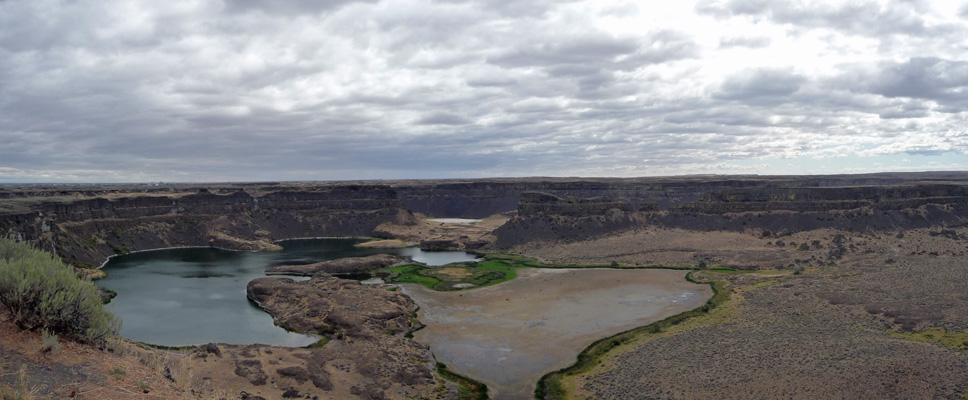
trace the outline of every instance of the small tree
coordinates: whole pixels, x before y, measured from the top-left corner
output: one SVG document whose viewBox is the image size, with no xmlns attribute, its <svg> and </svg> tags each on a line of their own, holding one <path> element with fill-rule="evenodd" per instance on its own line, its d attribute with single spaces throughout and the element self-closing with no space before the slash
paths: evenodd
<svg viewBox="0 0 968 400">
<path fill-rule="evenodd" d="M 22 329 L 33 330 L 44 329 L 50 332 L 102 345 L 106 338 L 117 335 L 120 330 L 120 320 L 104 307 L 97 291 L 92 283 L 80 280 L 71 268 L 51 254 L 8 239 L 0 239 L 0 303 L 10 311 L 14 323 Z"/>
</svg>

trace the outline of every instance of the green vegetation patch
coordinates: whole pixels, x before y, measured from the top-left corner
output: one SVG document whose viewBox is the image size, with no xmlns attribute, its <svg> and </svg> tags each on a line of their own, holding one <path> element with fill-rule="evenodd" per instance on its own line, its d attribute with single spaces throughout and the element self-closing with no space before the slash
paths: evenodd
<svg viewBox="0 0 968 400">
<path fill-rule="evenodd" d="M 102 299 L 96 287 L 91 283 L 79 279 L 74 270 L 52 254 L 9 239 L 0 238 L 0 303 L 10 312 L 13 321 L 20 329 L 35 330 L 42 329 L 50 332 L 79 340 L 102 344 L 110 337 L 117 336 L 122 322 L 103 306 Z"/>
<path fill-rule="evenodd" d="M 968 351 L 968 330 L 958 331 L 948 331 L 947 329 L 938 327 L 939 328 L 929 328 L 918 332 L 896 331 L 889 331 L 889 335 L 901 338 L 926 342 L 937 343 L 948 348 L 961 351 Z"/>
<path fill-rule="evenodd" d="M 399 283 L 413 283 L 422 285 L 432 289 L 441 282 L 434 277 L 426 275 L 420 272 L 430 267 L 416 264 L 412 264 L 385 269 L 384 271 L 391 273 L 387 280 L 388 282 Z"/>
<path fill-rule="evenodd" d="M 306 347 L 311 348 L 321 348 L 323 347 L 331 341 L 332 340 L 327 337 L 323 336 L 316 342 Z"/>
<path fill-rule="evenodd" d="M 458 383 L 459 387 L 457 400 L 485 400 L 489 399 L 487 387 L 483 384 L 474 380 L 448 370 L 445 364 L 438 362 L 436 365 L 438 374 L 444 379 Z"/>
<path fill-rule="evenodd" d="M 490 286 L 511 280 L 517 277 L 516 269 L 540 267 L 545 265 L 530 258 L 503 254 L 487 254 L 482 261 L 453 263 L 442 266 L 430 266 L 419 264 L 413 264 L 389 268 L 381 271 L 389 274 L 386 280 L 393 283 L 412 283 L 419 284 L 431 289 L 441 291 L 448 291 Z"/>
</svg>

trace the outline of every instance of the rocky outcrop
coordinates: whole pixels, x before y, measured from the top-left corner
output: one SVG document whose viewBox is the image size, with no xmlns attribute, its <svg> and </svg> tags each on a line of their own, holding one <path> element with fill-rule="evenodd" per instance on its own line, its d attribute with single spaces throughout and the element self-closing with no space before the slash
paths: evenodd
<svg viewBox="0 0 968 400">
<path fill-rule="evenodd" d="M 266 270 L 265 275 L 287 275 L 312 276 L 317 273 L 342 274 L 367 272 L 372 270 L 386 268 L 405 261 L 403 258 L 384 254 L 378 254 L 365 257 L 349 257 L 302 265 L 282 265 L 272 267 Z"/>
<path fill-rule="evenodd" d="M 297 281 L 287 278 L 261 278 L 253 280 L 247 285 L 247 296 L 272 315 L 279 324 L 291 330 L 320 334 L 334 339 L 346 337 L 359 338 L 372 338 L 403 335 L 418 327 L 416 320 L 411 316 L 417 309 L 416 304 L 402 293 L 387 290 L 385 286 L 372 287 L 350 280 L 338 279 L 323 272 L 306 281 Z"/>
<path fill-rule="evenodd" d="M 434 371 L 435 363 L 429 348 L 405 337 L 419 326 L 415 318 L 417 306 L 410 298 L 383 285 L 369 286 L 319 273 L 309 280 L 299 282 L 286 278 L 262 278 L 251 281 L 247 288 L 248 297 L 273 316 L 278 324 L 289 329 L 323 335 L 332 341 L 321 348 L 313 349 L 304 357 L 305 361 L 302 366 L 275 367 L 284 378 L 279 381 L 302 385 L 304 393 L 321 394 L 323 398 L 393 398 L 422 397 L 432 393 L 448 398 L 456 398 L 457 387 L 441 379 Z M 342 387 L 334 382 L 350 382 L 354 385 L 346 395 L 334 391 Z"/>
</svg>

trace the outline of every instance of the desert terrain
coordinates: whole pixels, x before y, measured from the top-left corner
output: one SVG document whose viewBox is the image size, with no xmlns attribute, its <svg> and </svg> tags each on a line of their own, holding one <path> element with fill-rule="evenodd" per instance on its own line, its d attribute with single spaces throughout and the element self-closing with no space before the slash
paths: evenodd
<svg viewBox="0 0 968 400">
<path fill-rule="evenodd" d="M 457 181 L 407 181 L 185 185 L 150 187 L 131 185 L 74 187 L 6 186 L 0 190 L 0 234 L 48 251 L 87 274 L 109 256 L 135 250 L 201 244 L 244 251 L 271 247 L 274 240 L 296 237 L 365 236 L 434 249 L 461 249 L 526 257 L 548 266 L 669 267 L 688 269 L 690 279 L 716 289 L 713 299 L 693 310 L 594 342 L 571 366 L 545 375 L 534 392 L 537 397 L 592 399 L 794 398 L 805 399 L 966 398 L 968 386 L 968 173 L 953 172 L 789 177 L 719 176 L 618 179 L 531 178 Z M 66 341 L 58 355 L 40 352 L 40 332 L 17 330 L 5 313 L 0 322 L 0 391 L 6 398 L 209 398 L 473 398 L 483 392 L 473 376 L 456 376 L 435 362 L 432 349 L 410 338 L 421 325 L 415 302 L 392 285 L 368 287 L 328 276 L 323 265 L 306 270 L 307 282 L 265 277 L 251 282 L 249 295 L 286 328 L 319 334 L 323 339 L 317 348 L 209 345 L 188 349 L 156 349 L 119 339 L 109 349 Z M 456 225 L 431 221 L 423 216 L 485 218 L 481 223 Z"/>
</svg>

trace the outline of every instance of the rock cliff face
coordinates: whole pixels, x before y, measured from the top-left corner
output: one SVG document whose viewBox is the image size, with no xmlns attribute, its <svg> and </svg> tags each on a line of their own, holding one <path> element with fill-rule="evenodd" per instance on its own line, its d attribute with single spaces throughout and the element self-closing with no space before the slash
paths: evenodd
<svg viewBox="0 0 968 400">
<path fill-rule="evenodd" d="M 968 182 L 968 174 L 959 172 L 934 172 L 930 173 L 887 173 L 859 175 L 797 176 L 700 176 L 637 178 L 521 178 L 431 181 L 404 181 L 386 182 L 396 190 L 401 201 L 408 210 L 434 216 L 478 218 L 516 210 L 524 192 L 540 192 L 567 199 L 605 198 L 628 203 L 632 209 L 651 208 L 665 210 L 678 205 L 699 202 L 714 193 L 755 193 L 785 195 L 794 194 L 800 189 L 891 186 L 910 182 L 931 183 L 947 183 Z M 861 195 L 864 189 L 858 189 Z M 804 201 L 809 199 L 801 196 Z"/>
<path fill-rule="evenodd" d="M 188 193 L 183 189 L 174 189 L 168 193 L 104 192 L 59 192 L 51 196 L 39 196 L 34 192 L 31 197 L 18 199 L 8 194 L 7 205 L 21 200 L 21 210 L 0 215 L 0 233 L 34 242 L 76 265 L 97 265 L 108 256 L 137 250 L 177 246 L 213 246 L 243 250 L 273 248 L 272 240 L 294 237 L 337 236 L 369 236 L 377 225 L 387 222 L 405 224 L 414 222 L 413 216 L 403 207 L 390 187 L 383 185 L 332 185 L 290 188 L 273 186 L 231 188 L 216 194 L 204 188 Z"/>
<path fill-rule="evenodd" d="M 546 193 L 524 193 L 518 208 L 518 215 L 496 231 L 497 246 L 504 248 L 531 241 L 550 240 L 579 241 L 617 231 L 647 227 L 678 228 L 690 230 L 744 232 L 766 235 L 782 235 L 803 231 L 826 228 L 857 231 L 910 229 L 937 226 L 958 226 L 968 224 L 968 185 L 963 183 L 923 184 L 910 183 L 890 186 L 820 187 L 776 186 L 712 191 L 698 195 L 696 201 L 673 204 L 663 211 L 654 203 L 637 203 L 631 200 L 602 197 L 582 199 L 565 199 Z"/>
<path fill-rule="evenodd" d="M 495 233 L 499 248 L 534 240 L 578 240 L 615 231 L 650 226 L 705 230 L 792 232 L 821 228 L 856 229 L 903 229 L 948 224 L 964 224 L 968 204 L 968 172 L 812 176 L 699 176 L 644 178 L 523 178 L 323 183 L 271 183 L 191 185 L 97 185 L 0 187 L 0 233 L 31 241 L 77 265 L 98 265 L 106 256 L 135 250 L 175 246 L 215 246 L 236 249 L 272 249 L 272 240 L 294 237 L 325 236 L 371 236 L 380 223 L 411 224 L 416 221 L 410 212 L 447 217 L 480 217 L 516 211 L 518 215 Z"/>
</svg>

